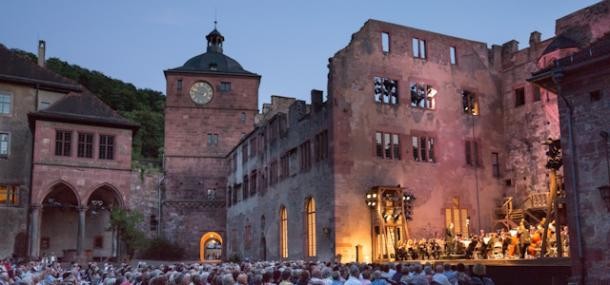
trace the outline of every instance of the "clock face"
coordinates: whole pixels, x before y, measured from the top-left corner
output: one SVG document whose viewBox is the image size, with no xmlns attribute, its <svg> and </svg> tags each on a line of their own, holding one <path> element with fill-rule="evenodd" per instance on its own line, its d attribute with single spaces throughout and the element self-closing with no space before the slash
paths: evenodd
<svg viewBox="0 0 610 285">
<path fill-rule="evenodd" d="M 197 104 L 202 105 L 206 104 L 211 101 L 211 100 L 213 96 L 213 89 L 211 85 L 206 82 L 199 81 L 201 82 L 198 82 L 194 83 L 190 89 L 190 96 L 193 101 Z"/>
</svg>

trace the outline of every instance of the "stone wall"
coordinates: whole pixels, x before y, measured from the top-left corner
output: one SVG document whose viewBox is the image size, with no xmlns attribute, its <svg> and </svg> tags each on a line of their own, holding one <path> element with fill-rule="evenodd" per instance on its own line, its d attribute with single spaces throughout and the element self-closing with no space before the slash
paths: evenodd
<svg viewBox="0 0 610 285">
<path fill-rule="evenodd" d="M 562 139 L 562 147 L 564 151 L 564 164 L 566 168 L 566 188 L 568 200 L 568 217 L 570 225 L 571 256 L 573 257 L 573 271 L 577 280 L 583 273 L 587 275 L 588 284 L 603 284 L 597 282 L 610 280 L 610 224 L 608 220 L 610 211 L 601 196 L 598 187 L 605 185 L 610 185 L 607 156 L 610 144 L 599 134 L 603 131 L 610 134 L 610 77 L 608 73 L 610 69 L 610 61 L 606 60 L 580 69 L 576 73 L 568 74 L 561 84 L 564 95 L 574 107 L 573 122 L 575 153 L 571 152 L 568 147 L 568 129 L 569 111 L 564 102 L 560 100 L 559 109 L 561 116 L 561 129 Z M 582 240 L 582 253 L 584 264 L 579 261 L 578 229 Z M 572 177 L 570 170 L 573 159 L 576 159 L 576 177 Z M 590 94 L 594 91 L 600 91 L 600 96 L 597 100 Z M 576 190 L 572 185 L 572 179 L 576 179 Z M 578 214 L 573 208 L 578 207 Z M 580 223 L 580 229 L 575 228 Z M 577 194 L 578 200 L 574 199 Z"/>
<path fill-rule="evenodd" d="M 0 245 L 0 257 L 10 256 L 14 253 L 18 255 L 25 256 L 27 218 L 30 196 L 31 167 L 32 157 L 32 135 L 28 123 L 27 114 L 37 110 L 37 98 L 43 98 L 51 104 L 66 94 L 41 90 L 27 86 L 0 82 L 0 93 L 11 95 L 12 104 L 10 115 L 0 115 L 0 132 L 9 132 L 10 139 L 9 157 L 0 159 L 0 185 L 10 185 L 19 188 L 19 205 L 8 206 L 0 205 L 0 216 L 2 221 L 0 225 L 0 232 L 5 233 L 7 238 Z"/>
<path fill-rule="evenodd" d="M 502 157 L 505 171 L 501 176 L 505 182 L 505 195 L 513 197 L 514 207 L 523 208 L 530 193 L 543 192 L 549 191 L 548 171 L 545 167 L 547 159 L 546 155 L 547 147 L 544 143 L 550 138 L 559 139 L 559 124 L 557 104 L 557 96 L 551 92 L 528 83 L 526 79 L 530 77 L 531 73 L 539 69 L 539 60 L 546 48 L 556 38 L 551 38 L 542 42 L 532 41 L 529 47 L 515 51 L 510 51 L 506 43 L 502 48 L 501 80 L 500 91 L 503 106 L 504 144 L 506 150 Z M 525 91 L 525 101 L 523 105 L 516 106 L 516 90 L 521 88 Z M 534 98 L 537 90 L 539 98 Z"/>
<path fill-rule="evenodd" d="M 328 111 L 325 106 L 309 113 L 299 112 L 295 105 L 305 106 L 303 101 L 296 101 L 292 98 L 286 98 L 283 102 L 291 102 L 293 105 L 281 104 L 274 100 L 265 114 L 274 114 L 259 123 L 259 127 L 247 137 L 259 137 L 256 155 L 250 156 L 244 165 L 242 157 L 242 144 L 238 145 L 229 156 L 237 159 L 236 167 L 229 172 L 227 187 L 237 192 L 237 202 L 228 207 L 227 219 L 228 255 L 237 254 L 243 258 L 275 260 L 280 260 L 280 208 L 285 207 L 287 213 L 288 259 L 306 259 L 331 260 L 334 256 L 334 244 L 331 236 L 334 225 L 333 216 L 333 203 L 332 174 L 328 158 L 316 162 L 314 144 L 315 136 L 328 128 Z M 316 242 L 316 256 L 308 256 L 306 249 L 307 232 L 305 224 L 306 203 L 310 197 L 314 199 L 316 206 L 315 238 Z M 278 176 L 281 171 L 281 156 L 296 148 L 295 159 L 290 159 L 289 176 L 282 178 L 275 178 L 278 182 L 270 185 L 270 162 L 278 162 Z M 268 121 L 279 120 L 278 116 L 282 116 L 288 125 L 284 135 L 280 135 L 272 144 L 266 132 L 272 128 Z M 256 194 L 243 199 L 243 175 L 250 175 L 254 169 L 258 173 Z M 300 169 L 300 145 L 306 141 L 310 142 L 311 169 Z M 246 225 L 251 229 L 247 234 Z M 297 112 L 300 114 L 291 114 L 290 111 Z"/>
<path fill-rule="evenodd" d="M 369 20 L 362 29 L 353 35 L 350 44 L 331 58 L 329 68 L 329 103 L 331 107 L 332 169 L 334 178 L 335 208 L 334 235 L 337 253 L 343 256 L 343 261 L 355 261 L 355 245 L 363 245 L 364 261 L 371 262 L 371 216 L 363 197 L 371 187 L 381 185 L 405 187 L 416 196 L 413 221 L 409 223 L 411 238 L 425 238 L 441 235 L 445 226 L 445 208 L 451 207 L 454 198 L 459 199 L 459 208 L 467 209 L 471 230 L 482 229 L 490 230 L 493 225 L 493 209 L 502 191 L 503 181 L 492 176 L 492 152 L 503 154 L 502 100 L 498 93 L 498 78 L 485 44 L 378 21 Z M 387 132 L 401 135 L 401 160 L 380 159 L 375 154 L 375 132 Z M 438 90 L 434 111 L 411 107 L 410 86 L 411 82 L 428 83 Z M 399 99 L 396 105 L 381 104 L 374 101 L 374 76 L 390 78 L 398 82 Z M 412 135 L 435 137 L 435 163 L 414 161 L 411 144 Z M 478 96 L 480 116 L 464 115 L 460 90 L 469 90 Z M 468 166 L 465 159 L 465 141 L 474 137 L 479 145 L 480 167 Z M 414 58 L 412 48 L 412 38 L 426 40 L 426 59 Z M 388 33 L 390 41 L 388 54 L 381 51 L 381 33 Z M 450 45 L 457 50 L 457 65 L 449 64 Z"/>
</svg>

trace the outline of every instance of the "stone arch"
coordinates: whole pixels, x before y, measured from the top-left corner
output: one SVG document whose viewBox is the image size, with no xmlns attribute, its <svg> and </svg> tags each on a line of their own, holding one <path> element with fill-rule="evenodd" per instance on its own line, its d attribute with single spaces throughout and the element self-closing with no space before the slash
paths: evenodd
<svg viewBox="0 0 610 285">
<path fill-rule="evenodd" d="M 76 199 L 77 203 L 77 207 L 82 205 L 81 198 L 78 194 L 78 192 L 74 186 L 68 182 L 62 179 L 58 179 L 47 185 L 49 186 L 43 189 L 46 189 L 42 191 L 38 194 L 36 200 L 35 198 L 35 203 L 42 205 L 49 194 L 59 187 L 63 186 L 70 190 Z"/>
<path fill-rule="evenodd" d="M 105 182 L 94 186 L 95 187 L 91 187 L 89 191 L 87 191 L 87 194 L 84 200 L 82 200 L 89 204 L 89 201 L 96 192 L 97 191 L 102 189 L 106 189 L 113 193 L 114 198 L 115 198 L 119 208 L 124 208 L 125 204 L 123 196 L 121 192 L 113 185 L 109 183 Z"/>
<path fill-rule="evenodd" d="M 203 235 L 202 236 L 200 240 L 200 261 L 203 262 L 207 260 L 214 260 L 212 259 L 207 259 L 206 256 L 206 246 L 208 246 L 210 242 L 211 242 L 215 241 L 219 243 L 221 250 L 224 246 L 224 243 L 221 235 L 217 232 L 208 232 Z M 220 256 L 217 258 L 220 259 Z"/>
<path fill-rule="evenodd" d="M 58 180 L 51 184 L 48 190 L 42 193 L 38 201 L 42 207 L 40 217 L 40 223 L 36 222 L 36 234 L 33 234 L 34 238 L 34 246 L 41 248 L 36 248 L 33 252 L 44 255 L 61 257 L 67 261 L 74 260 L 78 253 L 78 232 L 80 227 L 79 218 L 83 209 L 80 197 L 72 185 L 62 180 Z"/>
</svg>

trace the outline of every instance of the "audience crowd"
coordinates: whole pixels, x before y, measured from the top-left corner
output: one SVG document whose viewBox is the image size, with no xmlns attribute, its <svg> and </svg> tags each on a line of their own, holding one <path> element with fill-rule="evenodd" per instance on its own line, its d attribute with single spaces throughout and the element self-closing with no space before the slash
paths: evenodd
<svg viewBox="0 0 610 285">
<path fill-rule="evenodd" d="M 77 263 L 63 264 L 56 261 L 42 262 L 16 262 L 8 258 L 0 263 L 0 285 L 14 284 L 23 285 L 75 284 L 106 285 L 267 285 L 434 285 L 489 285 L 494 283 L 487 275 L 484 264 L 476 264 L 470 267 L 461 263 L 456 264 L 428 263 L 423 264 L 418 262 L 390 264 L 339 264 L 319 262 L 255 262 L 204 264 L 187 264 L 179 263 L 167 265 L 151 265 L 142 262 L 132 266 L 128 264 L 92 263 L 81 265 Z"/>
</svg>

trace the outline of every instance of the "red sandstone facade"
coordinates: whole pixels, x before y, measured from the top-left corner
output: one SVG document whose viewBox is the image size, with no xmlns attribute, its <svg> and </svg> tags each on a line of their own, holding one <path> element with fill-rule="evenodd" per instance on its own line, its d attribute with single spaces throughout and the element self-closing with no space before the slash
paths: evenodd
<svg viewBox="0 0 610 285">
<path fill-rule="evenodd" d="M 116 233 L 107 231 L 110 209 L 127 207 L 131 185 L 131 170 L 132 136 L 137 126 L 122 118 L 93 95 L 84 93 L 66 96 L 47 109 L 29 114 L 34 140 L 33 155 L 30 248 L 30 256 L 37 257 L 51 255 L 70 260 L 77 257 L 118 257 Z M 89 115 L 71 113 L 64 111 L 76 106 Z"/>
<path fill-rule="evenodd" d="M 212 233 L 220 244 L 224 244 L 226 217 L 224 184 L 226 184 L 226 155 L 230 150 L 244 135 L 252 130 L 258 102 L 258 90 L 260 76 L 245 70 L 235 61 L 222 53 L 223 36 L 215 30 L 207 36 L 208 42 L 207 52 L 190 59 L 182 67 L 166 70 L 167 94 L 165 113 L 165 157 L 164 200 L 162 206 L 162 226 L 165 236 L 173 240 L 185 248 L 190 259 L 203 256 L 200 250 L 208 240 L 203 238 L 206 233 Z M 210 86 L 211 92 L 209 101 L 203 104 L 195 101 L 191 95 L 193 86 L 201 83 Z"/>
</svg>

